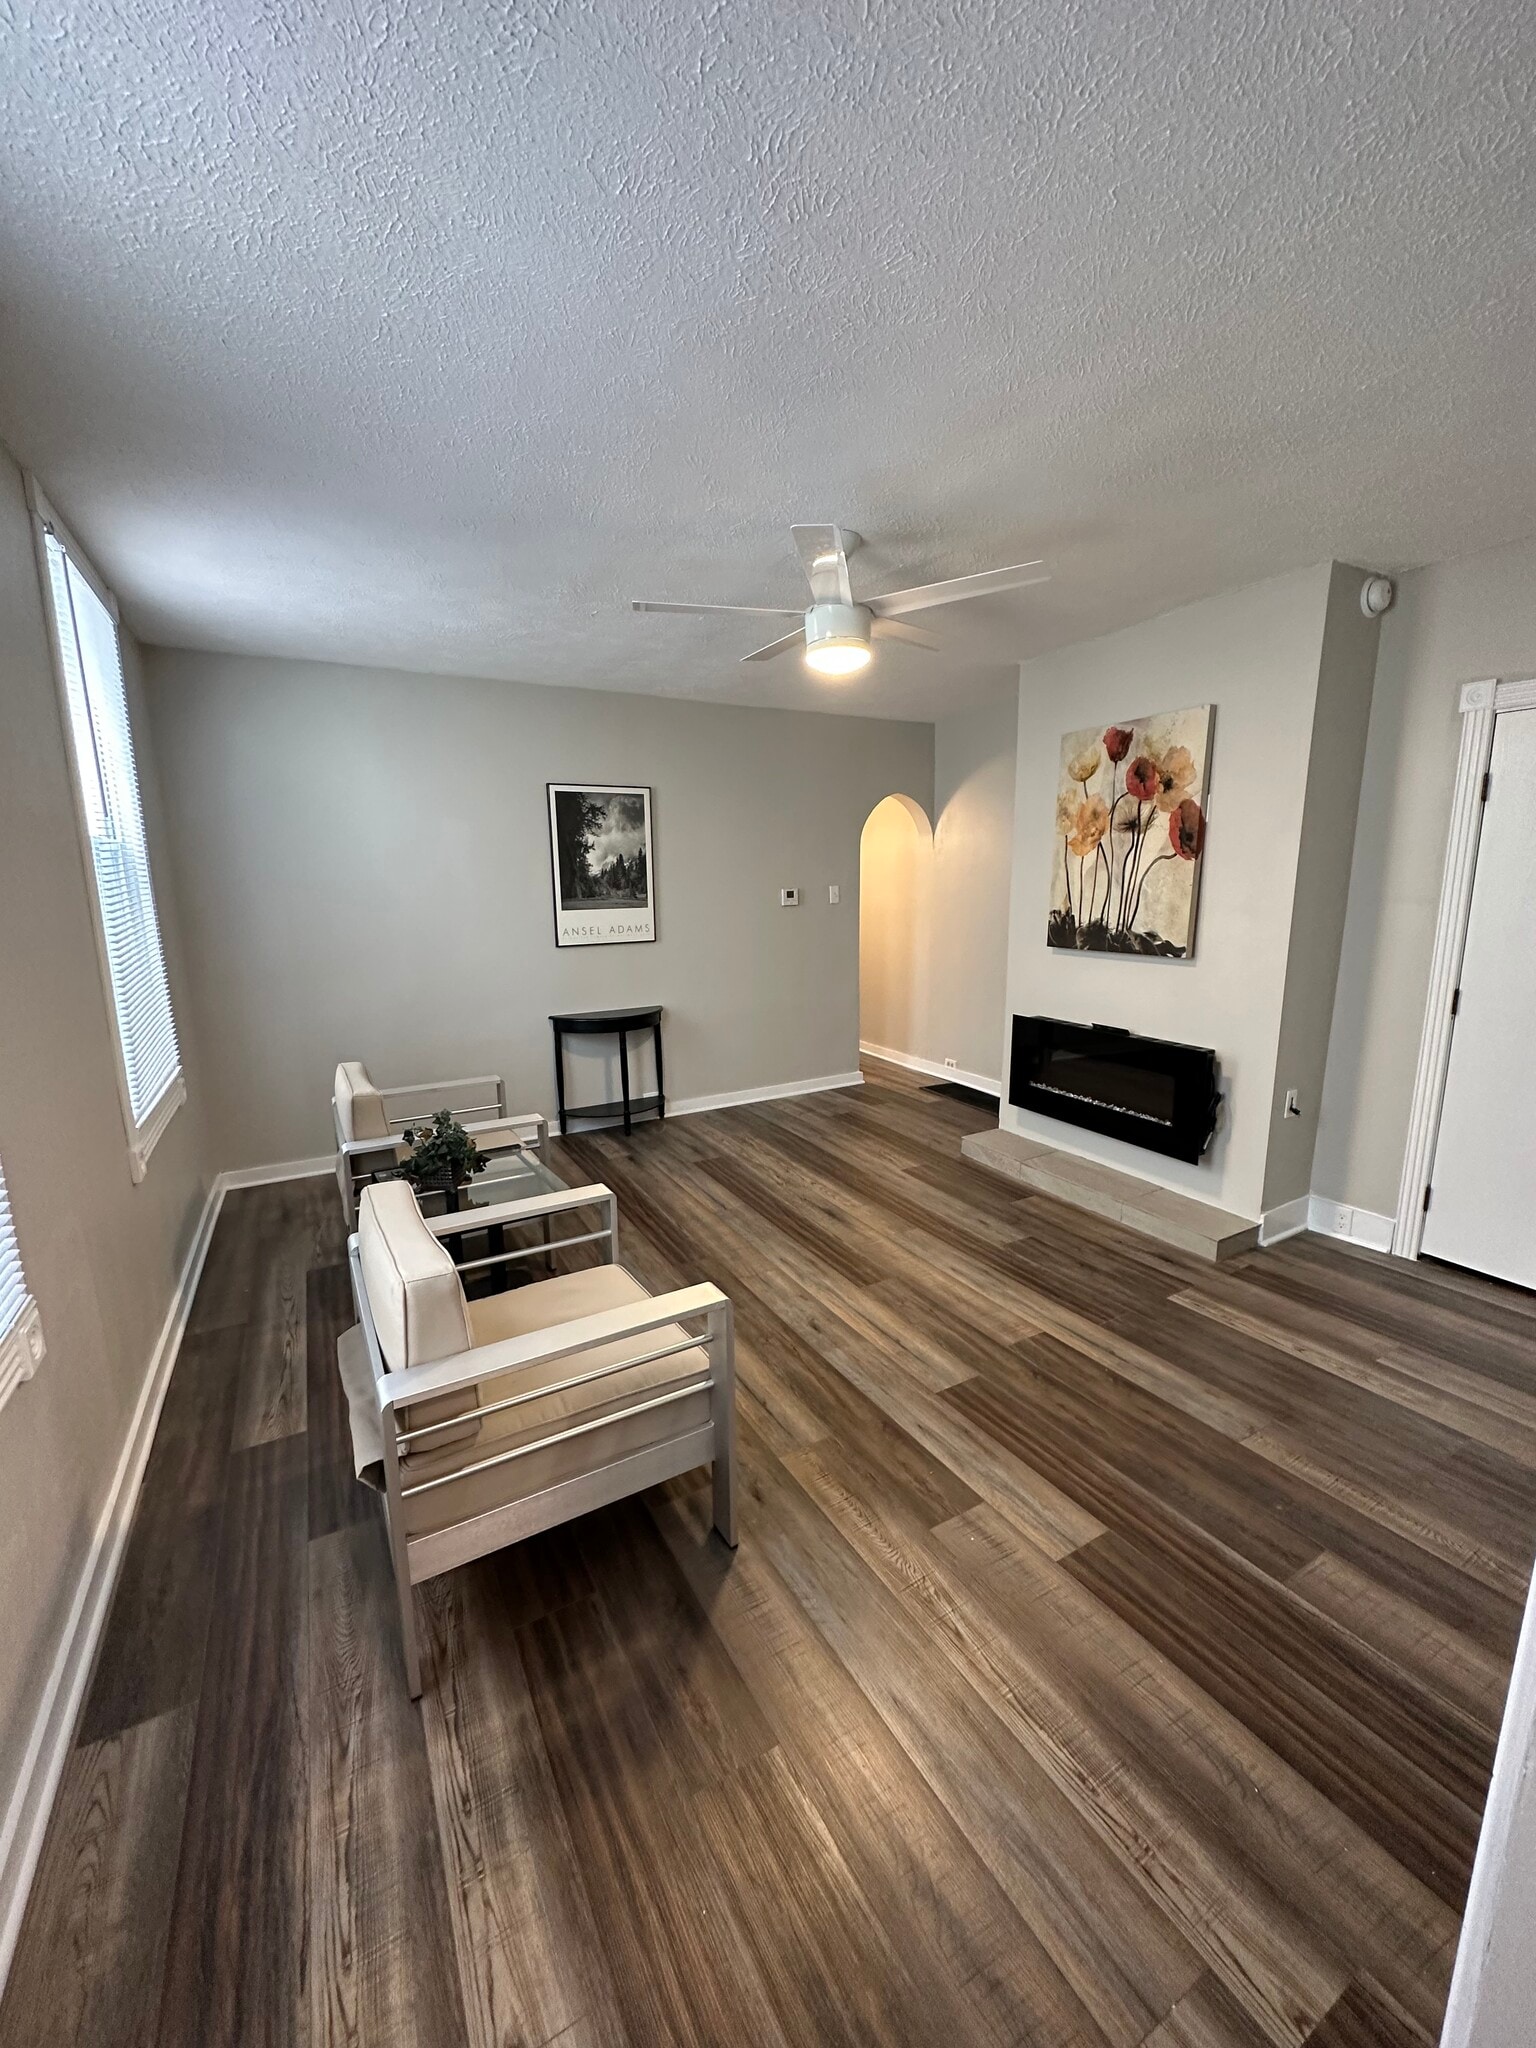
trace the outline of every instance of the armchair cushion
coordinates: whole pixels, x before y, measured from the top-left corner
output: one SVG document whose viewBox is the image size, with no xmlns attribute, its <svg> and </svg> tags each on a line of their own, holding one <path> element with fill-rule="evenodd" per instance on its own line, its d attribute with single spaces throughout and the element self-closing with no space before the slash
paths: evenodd
<svg viewBox="0 0 1536 2048">
<path fill-rule="evenodd" d="M 561 1392 L 541 1394 L 537 1391 L 626 1358 L 635 1358 L 688 1338 L 682 1325 L 672 1324 L 545 1364 L 506 1373 L 482 1383 L 481 1397 L 491 1401 L 534 1392 L 538 1397 L 482 1417 L 474 1447 L 444 1441 L 449 1431 L 401 1460 L 405 1485 L 450 1475 L 460 1467 L 612 1412 L 618 1407 L 709 1371 L 709 1353 L 699 1345 Z M 710 1422 L 710 1390 L 703 1386 L 683 1399 L 474 1474 L 405 1498 L 407 1533 L 417 1536 L 469 1519 Z M 616 1307 L 644 1305 L 651 1296 L 624 1268 L 609 1263 L 469 1302 L 466 1310 L 476 1348 Z"/>
<path fill-rule="evenodd" d="M 358 1251 L 381 1353 L 389 1371 L 430 1363 L 468 1350 L 472 1342 L 461 1281 L 446 1247 L 426 1228 L 413 1190 L 402 1181 L 376 1183 L 365 1188 L 359 1202 Z M 401 1415 L 407 1430 L 471 1414 L 479 1397 L 473 1388 L 414 1404 Z M 472 1419 L 432 1440 L 438 1445 L 471 1443 L 479 1433 L 480 1423 Z"/>
<path fill-rule="evenodd" d="M 342 1061 L 335 1071 L 334 1093 L 341 1134 L 344 1140 L 377 1138 L 387 1141 L 392 1139 L 382 1095 L 372 1083 L 362 1063 L 357 1061 Z"/>
<path fill-rule="evenodd" d="M 465 1127 L 481 1152 L 490 1153 L 527 1145 L 530 1141 L 530 1127 L 532 1120 L 528 1115 L 468 1122 Z"/>
</svg>

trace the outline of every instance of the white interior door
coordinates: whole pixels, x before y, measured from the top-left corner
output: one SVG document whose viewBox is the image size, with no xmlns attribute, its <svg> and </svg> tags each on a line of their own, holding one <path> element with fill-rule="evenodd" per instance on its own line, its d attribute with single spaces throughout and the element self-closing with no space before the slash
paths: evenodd
<svg viewBox="0 0 1536 2048">
<path fill-rule="evenodd" d="M 1536 709 L 1501 713 L 1495 721 L 1490 790 L 1478 844 L 1473 894 L 1422 1248 L 1426 1254 L 1536 1289 Z"/>
</svg>

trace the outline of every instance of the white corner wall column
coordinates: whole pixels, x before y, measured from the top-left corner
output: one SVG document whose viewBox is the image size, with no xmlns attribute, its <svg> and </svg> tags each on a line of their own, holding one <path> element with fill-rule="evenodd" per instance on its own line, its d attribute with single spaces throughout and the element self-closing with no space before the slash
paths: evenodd
<svg viewBox="0 0 1536 2048">
<path fill-rule="evenodd" d="M 1529 1935 L 1536 1916 L 1536 1582 L 1532 1583 L 1516 1651 L 1464 1915 L 1439 2048 L 1520 2048 L 1530 2040 L 1530 2018 L 1536 2007 L 1536 1960 Z"/>
<path fill-rule="evenodd" d="M 1391 1246 L 1394 1256 L 1417 1259 L 1424 1229 L 1424 1202 L 1431 1175 L 1451 1047 L 1454 996 L 1459 982 L 1468 924 L 1496 717 L 1499 713 L 1536 708 L 1536 678 L 1506 681 L 1484 680 L 1463 685 L 1460 695 L 1462 733 L 1426 1004 Z"/>
</svg>

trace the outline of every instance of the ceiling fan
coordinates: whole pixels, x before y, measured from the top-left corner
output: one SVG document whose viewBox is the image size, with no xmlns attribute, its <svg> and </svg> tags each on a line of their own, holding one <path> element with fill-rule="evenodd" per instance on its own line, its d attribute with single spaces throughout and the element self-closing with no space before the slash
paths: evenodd
<svg viewBox="0 0 1536 2048">
<path fill-rule="evenodd" d="M 740 658 L 746 662 L 766 660 L 803 645 L 807 666 L 824 677 L 845 678 L 861 672 L 872 659 L 872 639 L 890 639 L 935 652 L 940 643 L 924 630 L 903 622 L 908 614 L 1049 580 L 1049 572 L 1041 561 L 1029 562 L 857 600 L 853 597 L 847 560 L 860 544 L 860 535 L 834 525 L 794 525 L 790 529 L 811 587 L 812 603 L 802 612 L 791 608 L 633 601 L 633 611 L 699 614 L 729 613 L 797 619 L 795 629 Z"/>
</svg>

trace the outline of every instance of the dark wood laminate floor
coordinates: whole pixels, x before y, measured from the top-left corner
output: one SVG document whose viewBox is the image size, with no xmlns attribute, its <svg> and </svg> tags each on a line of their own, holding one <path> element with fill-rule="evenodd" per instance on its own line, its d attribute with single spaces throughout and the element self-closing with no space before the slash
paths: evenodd
<svg viewBox="0 0 1536 2048">
<path fill-rule="evenodd" d="M 226 1203 L 161 1422 L 101 1654 L 63 1781 L 0 2019 L 0 2048 L 172 2044 L 553 2044 L 1036 2044 L 1036 2048 L 1428 2048 L 1438 2030 L 1536 1529 L 1536 1304 L 1521 1295 L 1303 1239 L 1214 1271 L 962 1164 L 957 1139 L 987 1116 L 878 1071 L 858 1090 L 570 1141 L 566 1166 L 619 1190 L 628 1262 L 655 1286 L 712 1277 L 737 1301 L 745 1505 L 738 1554 L 712 1539 L 702 1474 L 436 1581 L 418 1594 L 432 1672 L 420 1707 L 407 1700 L 376 1503 L 352 1482 L 333 1348 L 350 1314 L 334 1188 L 325 1180 L 246 1191 Z"/>
</svg>

